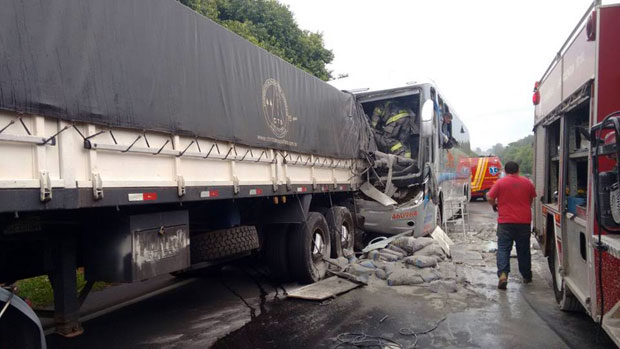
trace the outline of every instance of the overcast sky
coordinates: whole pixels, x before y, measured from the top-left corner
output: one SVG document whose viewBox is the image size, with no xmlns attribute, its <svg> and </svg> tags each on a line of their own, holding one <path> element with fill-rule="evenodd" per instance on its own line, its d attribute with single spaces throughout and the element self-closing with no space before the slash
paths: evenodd
<svg viewBox="0 0 620 349">
<path fill-rule="evenodd" d="M 534 84 L 542 75 L 552 59 L 590 4 L 590 0 L 562 0 L 480 1 L 446 0 L 406 1 L 386 0 L 382 1 L 350 0 L 279 0 L 289 6 L 301 28 L 324 33 L 325 46 L 334 52 L 336 58 L 329 67 L 335 76 L 347 72 L 352 78 L 364 75 L 379 76 L 401 74 L 405 77 L 425 76 L 433 79 L 470 130 L 472 147 L 486 149 L 497 143 L 506 144 L 526 136 L 532 132 L 533 119 L 532 92 Z"/>
</svg>

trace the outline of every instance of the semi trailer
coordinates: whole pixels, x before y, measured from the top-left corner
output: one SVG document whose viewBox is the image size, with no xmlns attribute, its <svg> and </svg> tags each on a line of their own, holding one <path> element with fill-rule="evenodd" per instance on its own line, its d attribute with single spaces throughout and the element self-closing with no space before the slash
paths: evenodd
<svg viewBox="0 0 620 349">
<path fill-rule="evenodd" d="M 432 82 L 396 85 L 370 95 L 341 91 L 274 56 L 173 0 L 127 1 L 72 0 L 60 2 L 7 2 L 0 13 L 0 250 L 0 282 L 5 288 L 0 299 L 8 309 L 0 318 L 3 346 L 13 347 L 39 338 L 40 325 L 14 294 L 14 281 L 39 275 L 49 275 L 54 295 L 55 332 L 67 337 L 81 334 L 80 308 L 95 281 L 130 283 L 170 273 L 179 274 L 259 252 L 275 276 L 311 284 L 326 274 L 326 259 L 349 253 L 370 233 L 391 234 L 409 232 L 418 236 L 430 233 L 449 213 L 443 200 L 468 190 L 469 176 L 452 171 L 458 162 L 450 152 L 469 145 L 467 130 L 459 121 L 453 124 L 454 144 L 442 144 L 440 111 L 448 108 Z M 420 149 L 415 157 L 407 158 L 379 151 L 366 108 L 377 99 L 406 97 L 417 117 L 410 120 L 419 130 L 406 146 Z M 76 270 L 83 267 L 87 285 L 77 293 Z"/>
</svg>

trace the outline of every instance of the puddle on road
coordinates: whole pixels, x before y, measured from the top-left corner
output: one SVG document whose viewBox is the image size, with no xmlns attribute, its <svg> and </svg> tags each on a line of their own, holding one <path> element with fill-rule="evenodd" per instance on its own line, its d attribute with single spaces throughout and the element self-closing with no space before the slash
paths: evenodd
<svg viewBox="0 0 620 349">
<path fill-rule="evenodd" d="M 236 331 L 259 319 L 270 310 L 271 306 L 282 300 L 279 296 L 281 291 L 286 295 L 286 290 L 284 286 L 270 279 L 269 276 L 255 267 L 249 267 L 242 263 L 235 263 L 220 270 L 217 279 L 221 285 L 239 300 L 237 304 L 219 311 L 208 313 L 191 322 L 190 327 L 193 330 L 186 334 L 157 338 L 156 342 L 151 341 L 146 345 L 156 345 L 163 348 L 205 348 L 213 346 L 216 342 Z M 258 296 L 247 297 L 249 285 L 241 286 L 234 283 L 240 279 L 245 279 L 255 286 Z M 268 292 L 266 288 L 267 283 L 272 285 L 274 292 Z"/>
<path fill-rule="evenodd" d="M 258 289 L 259 290 L 260 306 L 259 304 L 260 313 L 264 313 L 266 311 L 265 307 L 267 296 L 267 292 L 259 280 L 246 269 L 242 267 L 241 269 L 244 274 L 250 279 L 251 279 Z M 277 299 L 277 294 L 278 290 L 276 287 L 276 296 L 275 296 Z M 252 317 L 253 318 L 256 316 Z"/>
<path fill-rule="evenodd" d="M 240 294 L 233 288 L 225 282 L 223 272 L 224 271 L 220 270 L 219 279 L 220 283 L 228 290 L 234 295 L 241 300 L 250 311 L 250 315 L 251 319 L 252 319 L 256 318 L 257 314 L 256 313 L 256 308 L 255 308 Z"/>
</svg>

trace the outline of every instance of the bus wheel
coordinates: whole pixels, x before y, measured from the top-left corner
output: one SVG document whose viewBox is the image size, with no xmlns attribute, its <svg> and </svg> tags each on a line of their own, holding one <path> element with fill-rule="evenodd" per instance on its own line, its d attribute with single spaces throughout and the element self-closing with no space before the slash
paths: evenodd
<svg viewBox="0 0 620 349">
<path fill-rule="evenodd" d="M 465 184 L 464 187 L 464 196 L 465 196 L 467 201 L 472 201 L 471 189 L 469 185 L 467 184 Z"/>
<path fill-rule="evenodd" d="M 559 257 L 556 247 L 555 237 L 552 235 L 550 240 L 551 246 L 551 253 L 547 258 L 549 267 L 552 277 L 553 289 L 556 301 L 559 307 L 562 311 L 570 311 L 572 312 L 584 310 L 578 300 L 564 284 L 564 281 L 561 275 Z"/>
<path fill-rule="evenodd" d="M 327 270 L 327 265 L 323 258 L 329 258 L 331 251 L 331 243 L 328 225 L 323 215 L 317 212 L 310 212 L 307 217 L 306 222 L 298 225 L 293 230 L 289 236 L 289 260 L 290 270 L 293 276 L 302 283 L 312 283 L 318 281 L 324 277 Z"/>
<path fill-rule="evenodd" d="M 352 213 L 345 207 L 339 206 L 335 206 L 330 209 L 326 209 L 325 217 L 331 232 L 330 236 L 331 244 L 331 257 L 334 258 L 340 257 L 344 255 L 343 250 L 353 250 L 354 244 L 354 236 L 355 234 Z"/>
</svg>

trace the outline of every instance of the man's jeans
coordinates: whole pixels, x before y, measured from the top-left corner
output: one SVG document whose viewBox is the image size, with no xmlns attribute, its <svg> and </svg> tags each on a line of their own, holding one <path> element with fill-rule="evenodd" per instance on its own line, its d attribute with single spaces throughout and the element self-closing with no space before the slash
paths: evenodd
<svg viewBox="0 0 620 349">
<path fill-rule="evenodd" d="M 531 265 L 530 242 L 530 224 L 515 224 L 503 223 L 498 225 L 497 234 L 498 242 L 497 259 L 498 277 L 503 271 L 508 275 L 510 272 L 510 255 L 513 244 L 513 240 L 516 244 L 517 255 L 519 270 L 524 279 L 532 279 Z"/>
</svg>

